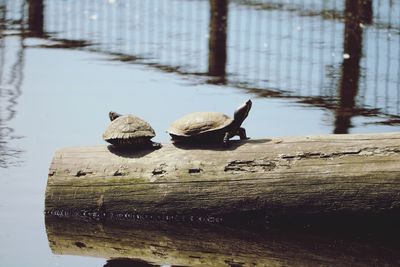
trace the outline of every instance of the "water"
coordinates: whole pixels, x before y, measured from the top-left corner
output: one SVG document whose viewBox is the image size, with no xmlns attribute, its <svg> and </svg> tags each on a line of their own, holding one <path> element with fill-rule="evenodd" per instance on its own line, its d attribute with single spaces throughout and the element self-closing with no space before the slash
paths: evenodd
<svg viewBox="0 0 400 267">
<path fill-rule="evenodd" d="M 83 2 L 46 0 L 43 31 L 27 24 L 28 9 L 21 1 L 2 1 L 0 5 L 0 184 L 0 266 L 104 266 L 110 255 L 96 251 L 96 244 L 106 247 L 112 244 L 122 246 L 122 251 L 113 255 L 125 257 L 147 252 L 129 255 L 129 250 L 134 250 L 135 233 L 124 242 L 112 238 L 126 233 L 126 226 L 111 227 L 106 225 L 48 223 L 47 227 L 56 235 L 49 235 L 50 241 L 65 234 L 78 235 L 96 230 L 99 236 L 89 234 L 88 241 L 94 247 L 92 251 L 79 248 L 80 243 L 71 249 L 48 241 L 43 213 L 47 173 L 54 151 L 62 147 L 104 144 L 100 136 L 108 124 L 107 111 L 136 114 L 149 122 L 157 133 L 155 141 L 170 142 L 166 130 L 172 121 L 189 112 L 206 110 L 223 112 L 231 115 L 237 106 L 248 99 L 253 99 L 253 108 L 244 125 L 250 138 L 301 135 L 328 134 L 339 131 L 352 133 L 399 131 L 400 101 L 399 3 L 395 1 L 373 1 L 374 21 L 364 26 L 362 52 L 357 67 L 349 63 L 350 74 L 360 73 L 355 83 L 340 83 L 345 65 L 343 55 L 344 3 L 339 1 L 287 1 L 282 6 L 273 1 L 233 1 L 229 4 L 227 62 L 224 73 L 213 77 L 207 76 L 208 69 L 209 7 L 207 1 L 110 1 L 92 0 Z M 159 256 L 157 264 L 183 264 L 185 243 L 196 242 L 211 249 L 204 257 L 195 247 L 187 253 L 211 259 L 229 257 L 249 261 L 257 257 L 274 259 L 282 265 L 299 262 L 307 265 L 332 264 L 339 253 L 344 257 L 342 263 L 351 258 L 355 265 L 368 265 L 368 261 L 390 263 L 398 262 L 391 249 L 379 244 L 361 241 L 314 237 L 284 238 L 274 234 L 271 243 L 271 233 L 254 239 L 252 234 L 238 232 L 234 238 L 219 229 L 201 230 L 208 239 L 196 239 L 197 230 L 180 228 L 183 233 L 167 227 L 164 232 L 146 228 L 138 233 L 154 236 L 149 242 L 164 240 L 166 257 Z M 259 254 L 229 246 L 242 241 L 255 251 L 272 249 L 271 253 Z M 210 246 L 209 239 L 220 247 L 229 243 L 226 251 Z M 327 248 L 321 252 L 310 248 L 312 244 Z M 337 246 L 338 241 L 342 245 L 331 254 L 328 248 Z M 352 93 L 343 95 L 342 84 Z M 109 266 L 124 266 L 119 263 L 108 262 Z M 194 265 L 202 263 L 191 258 Z M 99 237 L 111 240 L 108 244 Z M 324 9 L 337 11 L 324 13 Z M 354 251 L 344 248 L 354 246 Z M 174 249 L 182 252 L 174 255 Z"/>
</svg>

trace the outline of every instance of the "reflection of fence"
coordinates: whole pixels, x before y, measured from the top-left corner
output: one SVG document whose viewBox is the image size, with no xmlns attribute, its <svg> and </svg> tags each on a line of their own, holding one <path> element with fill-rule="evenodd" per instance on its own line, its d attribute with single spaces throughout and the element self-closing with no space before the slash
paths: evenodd
<svg viewBox="0 0 400 267">
<path fill-rule="evenodd" d="M 17 101 L 21 93 L 21 86 L 23 78 L 23 68 L 24 56 L 23 45 L 19 37 L 8 39 L 4 38 L 5 30 L 6 32 L 5 24 L 7 16 L 7 11 L 4 5 L 0 3 L 0 74 L 0 167 L 6 167 L 18 163 L 18 155 L 22 152 L 18 149 L 12 148 L 9 143 L 13 139 L 17 138 L 13 128 L 9 126 L 10 121 L 15 117 Z M 15 47 L 16 44 L 18 49 L 7 49 L 12 46 Z M 11 52 L 16 51 L 15 54 Z"/>
<path fill-rule="evenodd" d="M 361 111 L 366 108 L 370 110 L 378 109 L 382 113 L 400 116 L 400 5 L 399 1 L 381 0 L 341 0 L 319 1 L 290 0 L 286 1 L 272 0 L 231 0 L 228 5 L 227 18 L 227 39 L 226 46 L 227 62 L 224 71 L 215 73 L 225 74 L 222 81 L 235 84 L 241 87 L 251 89 L 261 95 L 273 95 L 305 97 L 312 97 L 311 102 L 330 107 L 340 104 L 339 98 L 343 96 L 338 89 L 343 85 L 343 64 L 350 55 L 345 50 L 345 30 L 347 21 L 353 25 L 361 25 L 360 39 L 359 81 L 356 82 L 354 108 Z M 84 40 L 91 44 L 87 49 L 118 55 L 125 60 L 133 60 L 184 73 L 206 74 L 210 72 L 209 55 L 209 41 L 214 31 L 209 30 L 210 18 L 210 5 L 208 0 L 90 0 L 83 1 L 77 0 L 60 1 L 56 0 L 45 0 L 45 31 L 52 37 L 71 40 Z M 358 16 L 358 24 L 346 19 L 345 13 L 352 8 L 364 10 Z M 13 8 L 18 8 L 20 0 L 3 0 Z M 359 2 L 358 6 L 345 5 L 351 2 Z"/>
</svg>

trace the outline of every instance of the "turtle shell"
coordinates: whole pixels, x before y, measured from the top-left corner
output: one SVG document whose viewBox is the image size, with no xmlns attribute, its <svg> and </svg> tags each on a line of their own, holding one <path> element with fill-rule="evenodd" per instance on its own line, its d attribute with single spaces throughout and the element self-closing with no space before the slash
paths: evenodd
<svg viewBox="0 0 400 267">
<path fill-rule="evenodd" d="M 221 130 L 230 125 L 233 121 L 230 117 L 222 113 L 216 112 L 194 112 L 186 115 L 172 123 L 168 130 L 168 134 L 183 137 L 190 137 L 205 134 L 211 134 L 215 131 Z"/>
<path fill-rule="evenodd" d="M 103 139 L 108 142 L 115 145 L 138 145 L 148 141 L 156 135 L 153 129 L 150 124 L 139 118 L 133 115 L 124 115 L 112 121 L 108 127 L 103 134 Z"/>
</svg>

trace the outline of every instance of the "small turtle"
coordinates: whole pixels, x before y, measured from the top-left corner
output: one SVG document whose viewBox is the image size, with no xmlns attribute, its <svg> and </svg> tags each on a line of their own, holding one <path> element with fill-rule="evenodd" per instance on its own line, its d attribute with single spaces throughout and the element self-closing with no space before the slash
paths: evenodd
<svg viewBox="0 0 400 267">
<path fill-rule="evenodd" d="M 248 115 L 252 105 L 251 100 L 248 100 L 236 109 L 234 115 L 234 119 L 232 119 L 228 116 L 224 114 L 216 112 L 197 112 L 188 114 L 172 123 L 167 131 L 175 142 L 196 143 L 222 143 L 226 145 L 229 139 L 237 135 L 239 136 L 241 140 L 247 139 L 245 128 L 241 128 L 241 125 Z"/>
<path fill-rule="evenodd" d="M 103 139 L 108 142 L 118 147 L 155 148 L 160 148 L 161 144 L 150 141 L 155 136 L 155 132 L 152 127 L 148 123 L 141 119 L 133 115 L 121 115 L 115 112 L 109 112 L 110 124 L 103 134 Z"/>
</svg>

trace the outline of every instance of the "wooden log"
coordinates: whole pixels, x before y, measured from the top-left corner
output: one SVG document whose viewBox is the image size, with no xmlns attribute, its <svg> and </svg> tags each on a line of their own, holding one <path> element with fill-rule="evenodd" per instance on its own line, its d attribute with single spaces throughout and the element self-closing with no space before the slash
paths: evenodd
<svg viewBox="0 0 400 267">
<path fill-rule="evenodd" d="M 261 219 L 309 216 L 327 217 L 377 215 L 389 214 L 400 215 L 400 132 L 380 134 L 336 135 L 266 139 L 262 140 L 235 141 L 230 148 L 212 147 L 179 147 L 166 143 L 161 149 L 136 152 L 119 152 L 105 146 L 66 148 L 56 152 L 50 167 L 46 192 L 45 211 L 52 214 L 90 214 L 94 216 L 113 216 L 117 214 L 124 214 L 129 217 L 147 216 L 153 218 L 204 220 L 218 221 L 236 218 L 253 218 L 257 214 Z"/>
<path fill-rule="evenodd" d="M 354 234 L 323 233 L 303 231 L 273 231 L 257 232 L 221 227 L 217 225 L 199 225 L 171 224 L 167 222 L 148 223 L 116 222 L 109 223 L 87 222 L 50 218 L 46 217 L 46 230 L 51 250 L 54 254 L 63 255 L 71 255 L 96 257 L 110 259 L 130 258 L 135 260 L 123 266 L 148 266 L 161 265 L 184 266 L 372 266 L 399 266 L 400 262 L 398 235 L 383 236 L 374 235 L 366 237 L 358 233 Z M 143 261 L 155 265 L 145 265 Z M 142 263 L 136 265 L 135 261 Z"/>
</svg>

